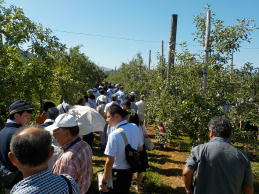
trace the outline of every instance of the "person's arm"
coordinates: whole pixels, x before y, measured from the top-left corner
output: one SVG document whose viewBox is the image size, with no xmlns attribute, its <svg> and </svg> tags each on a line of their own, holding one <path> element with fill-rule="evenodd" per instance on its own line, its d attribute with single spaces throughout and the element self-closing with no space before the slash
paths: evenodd
<svg viewBox="0 0 259 194">
<path fill-rule="evenodd" d="M 112 167 L 114 163 L 115 159 L 114 157 L 110 156 L 108 156 L 106 160 L 106 162 L 104 168 L 104 174 L 102 182 L 102 185 L 100 186 L 101 188 L 100 190 L 104 192 L 108 192 L 107 184 L 108 184 L 109 179 L 110 175 L 112 172 Z"/>
<path fill-rule="evenodd" d="M 183 180 L 185 185 L 185 189 L 187 194 L 192 194 L 193 192 L 192 181 L 193 183 L 193 177 L 194 171 L 190 169 L 187 167 L 185 167 L 182 174 L 183 176 Z"/>
<path fill-rule="evenodd" d="M 250 162 L 249 162 L 247 166 L 247 168 L 245 172 L 244 180 L 243 185 L 243 190 L 244 194 L 252 194 L 254 193 L 253 182 L 253 175 Z"/>
<path fill-rule="evenodd" d="M 143 151 L 143 146 L 139 146 L 138 148 L 137 146 L 137 151 L 139 152 Z"/>
<path fill-rule="evenodd" d="M 254 190 L 253 186 L 244 186 L 243 191 L 244 189 L 244 194 L 254 194 Z"/>
</svg>

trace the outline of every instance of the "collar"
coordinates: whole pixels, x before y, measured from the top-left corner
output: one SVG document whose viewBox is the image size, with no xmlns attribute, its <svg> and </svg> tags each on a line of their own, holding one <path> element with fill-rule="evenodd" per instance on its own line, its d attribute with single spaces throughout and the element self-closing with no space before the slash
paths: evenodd
<svg viewBox="0 0 259 194">
<path fill-rule="evenodd" d="M 19 124 L 13 120 L 8 119 L 5 125 L 5 127 L 11 127 L 18 128 L 22 126 L 23 125 Z"/>
<path fill-rule="evenodd" d="M 54 124 L 54 120 L 50 119 L 47 119 L 43 122 L 46 123 L 53 122 Z"/>
<path fill-rule="evenodd" d="M 76 143 L 78 143 L 76 142 L 82 139 L 78 136 L 77 136 L 70 141 L 62 146 L 62 148 L 64 151 L 67 150 Z"/>
<path fill-rule="evenodd" d="M 12 123 L 19 124 L 15 121 L 10 119 L 8 119 L 6 123 Z"/>
<path fill-rule="evenodd" d="M 209 141 L 210 142 L 217 142 L 215 141 L 220 142 L 230 143 L 229 139 L 220 137 L 216 137 Z"/>
<path fill-rule="evenodd" d="M 120 122 L 114 127 L 116 129 L 123 125 L 127 124 L 129 122 L 126 120 L 124 120 Z"/>
<path fill-rule="evenodd" d="M 53 173 L 49 170 L 51 169 L 45 169 L 28 177 L 24 178 L 21 182 L 26 182 L 24 181 L 33 179 L 36 180 L 34 179 L 42 178 L 44 175 L 44 177 Z"/>
</svg>

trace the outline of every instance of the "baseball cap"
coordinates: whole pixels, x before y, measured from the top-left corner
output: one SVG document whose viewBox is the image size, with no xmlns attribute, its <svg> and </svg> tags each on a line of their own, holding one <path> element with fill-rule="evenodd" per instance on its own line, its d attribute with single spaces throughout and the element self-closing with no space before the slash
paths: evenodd
<svg viewBox="0 0 259 194">
<path fill-rule="evenodd" d="M 101 95 L 99 99 L 100 101 L 101 102 L 105 102 L 106 104 L 106 96 L 102 95 L 102 97 Z"/>
<path fill-rule="evenodd" d="M 56 118 L 54 123 L 51 125 L 45 128 L 48 131 L 52 133 L 54 130 L 62 127 L 73 127 L 78 126 L 77 119 L 76 117 L 67 113 L 62 113 L 64 114 L 61 114 Z"/>
<path fill-rule="evenodd" d="M 130 91 L 130 96 L 136 96 L 136 93 L 132 91 L 131 93 Z"/>
<path fill-rule="evenodd" d="M 15 113 L 16 113 L 24 111 L 33 111 L 34 109 L 28 104 L 27 103 L 27 102 L 20 100 L 18 100 L 14 102 L 9 106 L 9 116 Z"/>
</svg>

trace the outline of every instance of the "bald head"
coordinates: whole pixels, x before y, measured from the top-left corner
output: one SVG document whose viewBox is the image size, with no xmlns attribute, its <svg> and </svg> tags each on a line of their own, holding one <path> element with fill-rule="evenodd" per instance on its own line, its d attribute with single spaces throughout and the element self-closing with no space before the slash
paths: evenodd
<svg viewBox="0 0 259 194">
<path fill-rule="evenodd" d="M 32 126 L 34 127 L 26 127 L 22 128 L 15 133 L 12 137 L 10 145 L 10 149 L 11 151 L 19 162 L 20 164 L 33 167 L 38 166 L 48 161 L 49 155 L 50 155 L 51 145 L 51 137 L 50 133 L 42 128 L 37 126 Z"/>
</svg>

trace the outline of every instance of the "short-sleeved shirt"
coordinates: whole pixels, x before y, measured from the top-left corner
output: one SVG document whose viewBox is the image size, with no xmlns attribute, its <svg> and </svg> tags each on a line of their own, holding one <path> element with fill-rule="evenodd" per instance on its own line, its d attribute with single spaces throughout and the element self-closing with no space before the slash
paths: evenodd
<svg viewBox="0 0 259 194">
<path fill-rule="evenodd" d="M 112 106 L 113 104 L 120 105 L 115 101 L 111 101 L 113 102 L 110 102 L 106 104 L 104 109 L 104 113 L 106 113 L 108 108 Z"/>
<path fill-rule="evenodd" d="M 97 106 L 96 111 L 100 114 L 101 114 L 104 119 L 105 117 L 105 112 L 104 114 L 105 104 L 101 104 Z"/>
<path fill-rule="evenodd" d="M 105 97 L 106 101 L 105 103 L 106 105 L 109 101 L 108 102 L 108 97 L 104 95 L 101 95 L 97 97 L 96 100 L 96 104 L 97 106 L 101 104 L 101 100 L 100 99 L 104 97 Z"/>
<path fill-rule="evenodd" d="M 125 144 L 122 137 L 120 133 L 117 129 L 122 128 L 125 133 L 127 137 L 128 141 L 132 148 L 137 149 L 137 147 L 143 146 L 143 135 L 137 125 L 130 123 L 129 123 L 125 120 L 121 122 L 116 126 L 114 131 L 108 136 L 108 140 L 104 154 L 110 156 L 115 157 L 115 161 L 113 165 L 113 169 L 129 169 L 130 167 L 126 160 L 125 153 Z"/>
<path fill-rule="evenodd" d="M 47 169 L 40 172 L 27 177 L 15 185 L 14 186 L 11 191 L 11 194 L 37 194 L 41 193 L 48 194 L 67 194 L 69 190 L 68 185 L 65 179 L 62 177 L 58 175 L 51 173 L 51 171 Z M 64 175 L 70 182 L 71 183 L 72 191 L 73 194 L 79 194 L 79 191 L 75 181 L 68 175 Z"/>
<path fill-rule="evenodd" d="M 116 92 L 117 97 L 118 95 L 118 100 L 120 101 L 120 105 L 125 99 L 125 93 L 123 91 L 119 90 L 120 91 Z"/>
<path fill-rule="evenodd" d="M 139 100 L 141 101 L 136 102 L 137 108 L 138 106 L 137 113 L 138 115 L 140 120 L 143 121 L 144 121 L 144 108 L 145 104 L 143 100 Z"/>
<path fill-rule="evenodd" d="M 194 185 L 194 194 L 237 194 L 241 193 L 243 186 L 253 186 L 253 180 L 251 168 L 250 163 L 248 159 L 241 150 L 237 149 L 229 143 L 227 139 L 217 137 L 205 144 L 199 145 L 193 148 L 189 157 L 186 163 L 186 167 L 196 172 L 195 180 Z"/>
<path fill-rule="evenodd" d="M 91 185 L 91 181 L 93 172 L 92 167 L 92 151 L 89 145 L 81 139 L 78 141 L 78 138 L 76 138 L 61 148 L 64 150 L 64 153 L 60 156 L 56 162 L 53 167 L 53 173 L 58 174 L 69 174 L 76 182 L 79 188 L 81 194 L 82 193 L 86 193 Z M 76 143 L 72 143 L 76 141 L 77 141 Z M 68 146 L 73 145 L 70 147 Z"/>
</svg>

